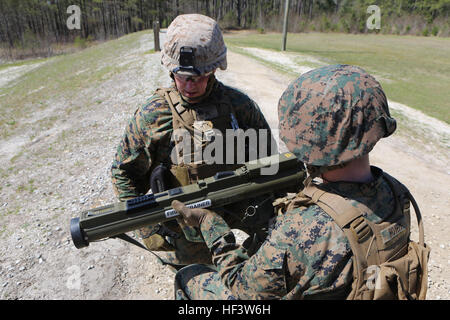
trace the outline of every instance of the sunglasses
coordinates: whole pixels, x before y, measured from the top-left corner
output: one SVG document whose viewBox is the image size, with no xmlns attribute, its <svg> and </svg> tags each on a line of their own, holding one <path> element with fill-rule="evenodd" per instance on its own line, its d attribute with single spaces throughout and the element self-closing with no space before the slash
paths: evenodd
<svg viewBox="0 0 450 320">
<path fill-rule="evenodd" d="M 188 75 L 182 75 L 174 73 L 174 77 L 179 81 L 185 83 L 189 81 L 191 81 L 194 83 L 198 83 L 203 81 L 207 79 L 213 73 L 211 72 L 205 74 L 200 76 Z"/>
</svg>

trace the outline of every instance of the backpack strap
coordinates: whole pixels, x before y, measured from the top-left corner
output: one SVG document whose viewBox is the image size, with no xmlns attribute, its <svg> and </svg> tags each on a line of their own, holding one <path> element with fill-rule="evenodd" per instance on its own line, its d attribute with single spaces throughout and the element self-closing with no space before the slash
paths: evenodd
<svg viewBox="0 0 450 320">
<path fill-rule="evenodd" d="M 408 198 L 411 202 L 413 206 L 416 216 L 419 229 L 419 244 L 423 247 L 425 247 L 424 234 L 424 229 L 423 222 L 420 210 L 416 201 L 408 189 L 394 178 L 387 173 L 383 172 L 383 176 L 390 186 L 393 191 L 395 196 L 403 195 Z"/>
<path fill-rule="evenodd" d="M 311 199 L 316 204 L 330 216 L 343 231 L 350 244 L 353 255 L 353 273 L 354 279 L 351 292 L 347 299 L 353 299 L 354 296 L 362 294 L 357 289 L 363 287 L 363 282 L 367 281 L 367 271 L 368 265 L 379 264 L 378 257 L 376 250 L 376 246 L 372 246 L 374 238 L 370 222 L 363 217 L 363 212 L 359 208 L 355 207 L 347 200 L 339 195 L 322 190 L 312 183 L 311 183 L 304 189 L 303 193 Z M 363 294 L 370 294 L 369 291 Z M 368 296 L 364 298 L 372 298 Z"/>
<path fill-rule="evenodd" d="M 398 247 L 393 247 L 388 244 L 389 248 L 379 243 L 380 233 L 380 228 L 385 228 L 396 221 L 403 215 L 407 220 L 407 239 L 409 239 L 409 203 L 413 205 L 419 227 L 419 245 L 422 249 L 422 266 L 425 275 L 427 274 L 427 269 L 426 262 L 428 259 L 429 250 L 426 246 L 424 240 L 424 229 L 421 214 L 417 204 L 414 198 L 406 187 L 391 176 L 383 172 L 383 178 L 389 185 L 395 199 L 395 208 L 391 216 L 386 217 L 386 221 L 379 225 L 364 218 L 365 207 L 356 207 L 352 205 L 350 201 L 339 195 L 322 190 L 320 187 L 311 183 L 303 190 L 303 194 L 311 199 L 311 202 L 317 205 L 328 214 L 343 231 L 350 244 L 353 255 L 353 272 L 354 280 L 352 284 L 352 290 L 346 299 L 373 299 L 374 290 L 367 290 L 366 285 L 371 272 L 368 268 L 374 265 L 378 266 L 388 261 L 392 261 L 405 254 L 406 247 L 400 246 L 402 242 L 398 243 Z M 421 286 L 426 287 L 426 276 L 421 279 Z M 404 278 L 409 275 L 400 274 L 403 283 L 408 283 Z M 421 293 L 420 297 L 424 298 L 426 288 Z"/>
</svg>

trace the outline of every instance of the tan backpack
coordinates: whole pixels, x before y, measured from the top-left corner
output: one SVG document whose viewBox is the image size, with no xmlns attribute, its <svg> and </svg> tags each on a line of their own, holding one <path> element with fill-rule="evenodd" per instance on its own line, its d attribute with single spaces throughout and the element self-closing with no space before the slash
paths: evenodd
<svg viewBox="0 0 450 320">
<path fill-rule="evenodd" d="M 357 300 L 369 300 L 414 299 L 423 300 L 426 296 L 428 276 L 427 266 L 430 250 L 424 242 L 424 230 L 421 215 L 416 202 L 407 188 L 388 174 L 383 173 L 384 177 L 391 187 L 396 200 L 396 209 L 388 218 L 380 223 L 374 223 L 365 218 L 362 211 L 356 208 L 347 200 L 336 194 L 327 192 L 311 183 L 302 192 L 328 214 L 329 214 L 344 232 L 350 243 L 353 254 L 353 277 L 352 290 L 346 299 Z M 419 242 L 411 241 L 410 236 L 410 200 L 413 205 L 419 227 Z"/>
</svg>

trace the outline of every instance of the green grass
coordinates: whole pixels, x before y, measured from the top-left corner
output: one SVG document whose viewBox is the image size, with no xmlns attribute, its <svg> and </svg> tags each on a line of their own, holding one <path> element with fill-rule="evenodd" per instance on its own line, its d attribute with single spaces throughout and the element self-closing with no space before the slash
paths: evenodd
<svg viewBox="0 0 450 320">
<path fill-rule="evenodd" d="M 450 39 L 442 38 L 384 35 L 361 35 L 330 33 L 302 33 L 300 34 L 288 34 L 287 41 L 287 52 L 298 53 L 315 57 L 327 64 L 333 64 L 337 63 L 358 65 L 374 75 L 381 83 L 389 99 L 407 105 L 445 122 L 450 124 Z M 255 47 L 280 51 L 282 38 L 280 34 L 255 34 L 227 35 L 224 40 L 232 49 L 238 47 Z"/>
<path fill-rule="evenodd" d="M 8 85 L 0 90 L 0 138 L 5 138 L 11 135 L 14 131 L 19 129 L 23 130 L 23 120 L 31 116 L 34 111 L 41 110 L 49 107 L 48 103 L 55 99 L 63 99 L 70 102 L 83 89 L 93 87 L 129 66 L 117 66 L 122 61 L 116 61 L 120 53 L 125 53 L 140 45 L 138 39 L 142 36 L 142 32 L 138 32 L 110 41 L 99 44 L 78 52 L 45 59 L 15 63 L 14 65 L 21 65 L 36 62 L 46 62 L 13 81 L 14 85 Z M 66 107 L 70 110 L 70 103 Z M 0 66 L 3 70 L 5 65 Z"/>
<path fill-rule="evenodd" d="M 0 64 L 0 71 L 10 67 L 15 67 L 19 66 L 28 65 L 36 63 L 45 61 L 47 59 L 43 58 L 38 58 L 40 59 L 29 59 L 21 61 L 16 61 L 18 62 Z"/>
<path fill-rule="evenodd" d="M 26 191 L 30 193 L 32 193 L 38 188 L 33 184 L 35 183 L 34 179 L 30 179 L 27 184 L 21 184 L 17 187 L 16 191 L 19 193 Z"/>
</svg>

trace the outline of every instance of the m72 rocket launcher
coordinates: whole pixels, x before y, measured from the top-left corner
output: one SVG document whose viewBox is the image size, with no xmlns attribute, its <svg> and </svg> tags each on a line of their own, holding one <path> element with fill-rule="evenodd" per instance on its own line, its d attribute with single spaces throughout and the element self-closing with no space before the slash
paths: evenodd
<svg viewBox="0 0 450 320">
<path fill-rule="evenodd" d="M 284 153 L 246 163 L 235 171 L 229 171 L 219 172 L 214 176 L 201 180 L 194 184 L 175 188 L 155 194 L 149 194 L 129 200 L 92 209 L 81 213 L 80 217 L 72 218 L 70 222 L 70 229 L 73 242 L 78 249 L 88 246 L 90 242 L 109 238 L 147 226 L 156 224 L 177 218 L 178 214 L 171 206 L 173 200 L 181 201 L 191 208 L 203 208 L 208 207 L 212 209 L 264 195 L 276 195 L 288 192 L 297 192 L 302 188 L 305 175 L 303 164 L 291 153 Z M 275 174 L 264 174 L 264 169 L 278 167 Z"/>
</svg>

